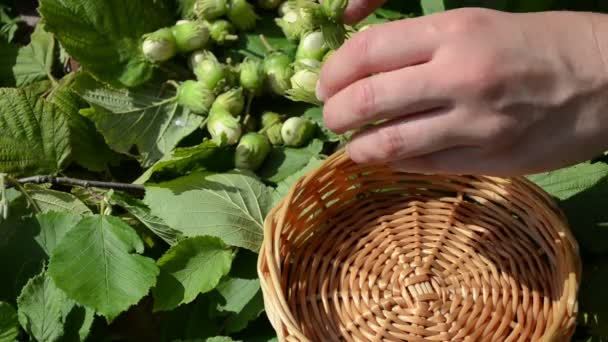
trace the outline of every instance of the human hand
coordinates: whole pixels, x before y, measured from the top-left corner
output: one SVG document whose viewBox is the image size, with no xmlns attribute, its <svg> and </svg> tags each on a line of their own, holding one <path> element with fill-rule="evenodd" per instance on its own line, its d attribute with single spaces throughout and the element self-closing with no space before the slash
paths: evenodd
<svg viewBox="0 0 608 342">
<path fill-rule="evenodd" d="M 608 15 L 567 12 L 545 12 L 518 14 L 471 8 L 448 11 L 434 15 L 377 25 L 354 35 L 323 65 L 316 95 L 324 102 L 324 120 L 327 127 L 339 134 L 382 119 L 388 121 L 356 135 L 347 146 L 347 152 L 354 161 L 360 163 L 387 163 L 401 170 L 412 172 L 478 174 L 504 176 L 523 175 L 555 169 L 593 158 L 608 148 L 608 64 L 602 52 L 608 51 Z"/>
</svg>

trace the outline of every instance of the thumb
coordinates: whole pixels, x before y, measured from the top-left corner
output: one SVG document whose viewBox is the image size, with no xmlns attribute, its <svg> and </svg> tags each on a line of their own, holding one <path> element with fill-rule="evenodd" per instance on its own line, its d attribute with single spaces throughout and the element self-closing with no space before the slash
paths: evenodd
<svg viewBox="0 0 608 342">
<path fill-rule="evenodd" d="M 386 0 L 349 0 L 348 6 L 345 12 L 345 17 L 344 19 L 346 24 L 355 24 L 369 15 L 375 10 L 384 4 Z"/>
</svg>

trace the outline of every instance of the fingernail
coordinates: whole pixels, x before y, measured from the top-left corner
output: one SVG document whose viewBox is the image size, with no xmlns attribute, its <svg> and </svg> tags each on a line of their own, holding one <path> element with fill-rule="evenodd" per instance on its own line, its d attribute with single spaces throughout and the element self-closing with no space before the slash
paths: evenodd
<svg viewBox="0 0 608 342">
<path fill-rule="evenodd" d="M 317 81 L 315 89 L 315 94 L 318 101 L 324 102 L 325 100 L 325 95 L 320 83 L 320 81 Z"/>
</svg>

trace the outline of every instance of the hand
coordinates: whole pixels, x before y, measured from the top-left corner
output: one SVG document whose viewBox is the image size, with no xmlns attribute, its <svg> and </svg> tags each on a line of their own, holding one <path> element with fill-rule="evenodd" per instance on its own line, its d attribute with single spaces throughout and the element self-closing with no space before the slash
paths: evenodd
<svg viewBox="0 0 608 342">
<path fill-rule="evenodd" d="M 518 14 L 471 8 L 448 11 L 433 15 L 374 26 L 353 36 L 323 65 L 316 94 L 324 103 L 324 120 L 327 127 L 339 134 L 381 120 L 387 121 L 356 136 L 347 146 L 347 152 L 354 161 L 360 163 L 387 163 L 401 170 L 414 172 L 476 174 L 503 176 L 521 175 L 551 170 L 593 158 L 608 148 L 608 63 L 602 53 L 608 51 L 608 15 L 567 12 L 545 12 Z"/>
</svg>

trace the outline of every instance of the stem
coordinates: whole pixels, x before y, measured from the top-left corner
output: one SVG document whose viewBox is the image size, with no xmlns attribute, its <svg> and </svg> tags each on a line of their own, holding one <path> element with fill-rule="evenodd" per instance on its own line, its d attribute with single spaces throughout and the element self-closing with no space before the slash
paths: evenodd
<svg viewBox="0 0 608 342">
<path fill-rule="evenodd" d="M 95 187 L 95 188 L 112 189 L 122 191 L 138 193 L 144 193 L 146 188 L 142 185 L 126 183 L 96 181 L 86 180 L 64 177 L 57 177 L 49 175 L 38 175 L 33 177 L 22 178 L 17 180 L 9 179 L 13 185 L 19 188 L 22 192 L 26 189 L 23 189 L 22 184 L 32 183 L 35 184 L 40 184 L 49 183 L 55 185 L 79 186 L 84 188 Z"/>
<path fill-rule="evenodd" d="M 99 206 L 99 211 L 100 215 L 104 216 L 105 214 L 106 207 L 106 203 L 105 200 L 101 200 L 103 201 L 100 201 Z"/>
<path fill-rule="evenodd" d="M 162 84 L 160 89 L 160 93 L 158 94 L 158 98 L 159 97 L 163 96 L 164 93 L 166 88 L 164 88 L 168 85 L 169 85 L 176 89 L 175 90 L 176 92 L 179 88 L 179 83 L 173 80 L 168 80 L 168 81 Z"/>
<path fill-rule="evenodd" d="M 34 209 L 35 212 L 38 213 L 42 212 L 42 211 L 38 204 L 30 195 L 27 191 L 22 185 L 22 183 L 18 180 L 8 177 L 8 181 L 13 185 L 23 194 L 27 201 L 31 204 Z M 11 187 L 10 184 L 6 187 L 9 188 Z"/>
<path fill-rule="evenodd" d="M 258 130 L 257 134 L 258 133 L 261 134 L 265 134 L 266 131 L 271 127 L 273 126 L 271 125 L 267 126 L 262 128 L 263 129 Z"/>
<path fill-rule="evenodd" d="M 174 87 L 176 90 L 179 89 L 179 84 L 174 80 L 169 80 L 164 83 L 167 84 L 168 84 Z"/>
<path fill-rule="evenodd" d="M 250 109 L 254 96 L 252 93 L 249 93 L 248 96 L 247 104 L 245 114 L 248 115 L 249 115 L 250 111 Z"/>
<path fill-rule="evenodd" d="M 8 218 L 9 204 L 7 198 L 6 189 L 6 182 L 8 175 L 4 173 L 0 173 L 0 193 L 1 191 L 0 200 L 0 212 L 2 213 L 1 218 L 1 219 L 5 220 Z"/>
<path fill-rule="evenodd" d="M 47 76 L 51 82 L 54 87 L 60 86 L 59 85 L 59 83 L 57 79 L 49 72 L 47 72 Z"/>
<path fill-rule="evenodd" d="M 262 43 L 268 52 L 272 52 L 275 51 L 275 50 L 267 40 L 263 34 L 260 34 L 259 37 Z"/>
<path fill-rule="evenodd" d="M 283 118 L 278 118 L 274 120 L 269 124 L 258 131 L 259 134 L 264 134 L 265 132 L 276 124 L 281 123 L 282 119 Z"/>
<path fill-rule="evenodd" d="M 108 216 L 112 214 L 112 204 L 111 204 L 109 199 L 108 194 L 105 194 L 101 202 L 100 203 L 100 214 L 104 216 Z"/>
<path fill-rule="evenodd" d="M 202 129 L 204 129 L 205 128 L 208 121 L 209 120 L 208 117 L 205 117 L 203 121 L 201 123 L 199 127 Z"/>
<path fill-rule="evenodd" d="M 169 85 L 175 88 L 175 92 L 176 91 L 179 89 L 179 85 L 176 81 L 172 80 L 167 80 L 167 81 L 161 84 L 159 91 L 158 98 L 163 97 L 163 96 L 168 85 Z"/>
<path fill-rule="evenodd" d="M 170 98 L 168 98 L 157 103 L 147 108 L 155 107 L 158 107 L 167 104 L 177 101 L 177 93 L 176 95 Z"/>
</svg>

